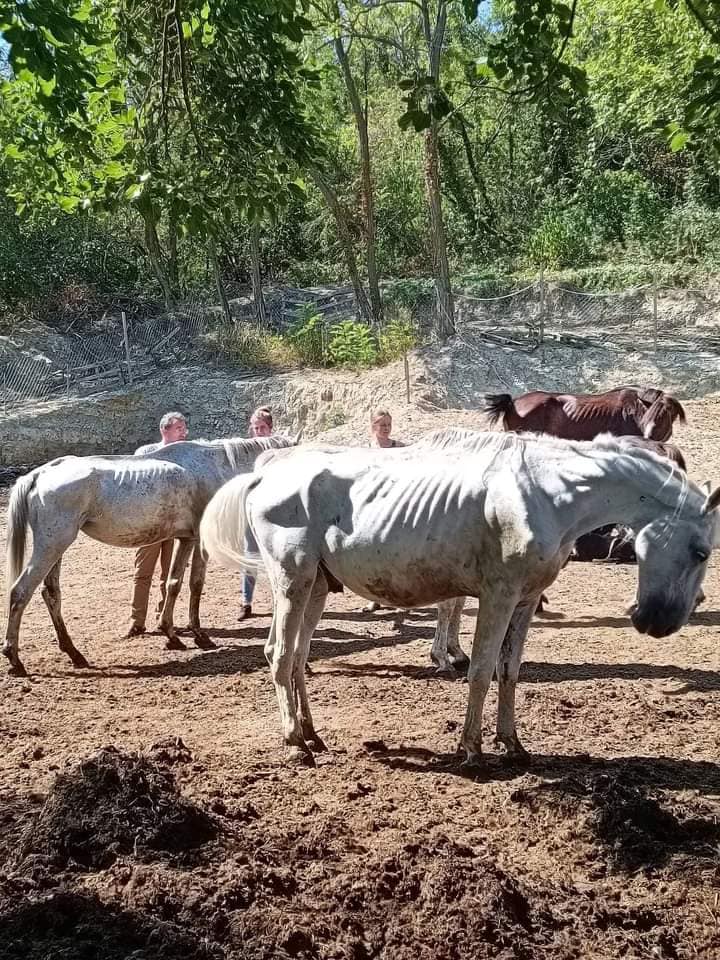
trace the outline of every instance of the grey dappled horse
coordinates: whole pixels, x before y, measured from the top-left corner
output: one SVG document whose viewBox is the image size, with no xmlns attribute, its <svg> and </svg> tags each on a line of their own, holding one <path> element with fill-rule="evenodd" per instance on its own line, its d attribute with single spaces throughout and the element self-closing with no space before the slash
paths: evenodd
<svg viewBox="0 0 720 960">
<path fill-rule="evenodd" d="M 159 623 L 169 649 L 184 649 L 173 624 L 173 612 L 187 563 L 195 544 L 202 512 L 214 493 L 233 476 L 253 470 L 256 458 L 266 450 L 296 445 L 297 439 L 275 436 L 266 438 L 180 441 L 140 456 L 65 456 L 40 466 L 16 481 L 8 506 L 6 586 L 9 595 L 7 632 L 3 649 L 13 675 L 26 675 L 18 653 L 20 623 L 26 606 L 39 584 L 44 581 L 43 593 L 61 648 L 76 667 L 87 667 L 87 661 L 71 640 L 61 613 L 60 571 L 63 554 L 81 532 L 105 544 L 132 548 L 169 539 L 177 539 L 166 597 Z M 199 608 L 206 565 L 200 549 L 194 550 L 190 580 L 190 628 L 199 647 L 215 646 L 200 625 Z M 31 558 L 25 565 L 25 548 L 28 527 L 32 531 L 33 543 Z"/>
<path fill-rule="evenodd" d="M 284 739 L 293 756 L 313 762 L 311 749 L 325 749 L 312 721 L 304 671 L 311 640 L 324 608 L 328 592 L 344 585 L 366 599 L 401 607 L 422 606 L 461 596 L 476 596 L 479 608 L 468 676 L 468 703 L 461 744 L 470 765 L 481 760 L 483 707 L 494 669 L 498 678 L 497 738 L 511 754 L 524 754 L 515 725 L 515 690 L 527 631 L 540 594 L 553 582 L 579 535 L 608 523 L 624 523 L 637 533 L 638 591 L 632 622 L 640 632 L 666 637 L 687 623 L 718 535 L 719 488 L 708 496 L 665 458 L 605 435 L 587 443 L 488 432 L 478 452 L 426 451 L 421 459 L 380 458 L 360 449 L 331 454 L 303 449 L 265 466 L 260 473 L 232 480 L 215 495 L 203 515 L 200 532 L 202 546 L 212 558 L 237 569 L 257 570 L 259 562 L 246 554 L 246 533 L 251 529 L 272 588 L 275 609 L 266 649 L 276 690 Z"/>
</svg>

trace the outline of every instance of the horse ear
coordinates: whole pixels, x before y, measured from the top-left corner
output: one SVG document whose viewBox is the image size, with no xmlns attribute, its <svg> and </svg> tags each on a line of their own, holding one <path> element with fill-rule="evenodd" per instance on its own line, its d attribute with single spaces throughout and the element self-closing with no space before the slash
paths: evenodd
<svg viewBox="0 0 720 960">
<path fill-rule="evenodd" d="M 703 506 L 702 511 L 705 514 L 712 512 L 720 506 L 720 486 L 711 493 L 709 493 Z"/>
<path fill-rule="evenodd" d="M 292 438 L 292 445 L 298 445 L 302 437 L 303 431 L 302 427 L 299 432 Z"/>
<path fill-rule="evenodd" d="M 703 481 L 698 485 L 705 491 L 706 495 L 710 494 L 712 488 L 710 480 L 705 480 L 707 481 Z"/>
</svg>

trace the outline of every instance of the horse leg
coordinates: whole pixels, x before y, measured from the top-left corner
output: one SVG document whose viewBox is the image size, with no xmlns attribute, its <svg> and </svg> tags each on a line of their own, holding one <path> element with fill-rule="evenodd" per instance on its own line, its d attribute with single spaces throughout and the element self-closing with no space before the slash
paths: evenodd
<svg viewBox="0 0 720 960">
<path fill-rule="evenodd" d="M 504 745 L 509 756 L 528 756 L 518 737 L 515 724 L 515 693 L 525 641 L 536 603 L 534 599 L 529 603 L 520 604 L 516 609 L 510 621 L 497 661 L 498 693 L 498 709 L 496 742 Z"/>
<path fill-rule="evenodd" d="M 482 757 L 482 716 L 484 704 L 500 649 L 518 601 L 517 592 L 509 592 L 505 584 L 499 584 L 495 590 L 488 588 L 478 596 L 478 611 L 468 676 L 468 704 L 460 746 L 466 753 L 465 766 L 480 765 Z"/>
<path fill-rule="evenodd" d="M 449 660 L 455 670 L 460 673 L 466 674 L 469 668 L 470 660 L 464 652 L 459 642 L 459 638 L 462 615 L 465 603 L 465 597 L 459 597 L 454 600 L 449 622 L 447 636 L 447 647 Z"/>
<path fill-rule="evenodd" d="M 159 622 L 158 627 L 167 638 L 165 646 L 167 650 L 185 650 L 186 646 L 178 636 L 173 621 L 174 607 L 182 585 L 185 569 L 195 542 L 190 539 L 179 539 L 176 546 L 169 580 L 167 586 L 167 594 Z"/>
<path fill-rule="evenodd" d="M 448 655 L 448 632 L 455 601 L 447 600 L 438 603 L 437 612 L 437 624 L 430 655 L 431 660 L 436 666 L 438 674 L 454 676 L 454 671 Z"/>
<path fill-rule="evenodd" d="M 8 618 L 5 641 L 3 647 L 3 653 L 10 662 L 10 676 L 27 676 L 27 672 L 19 657 L 18 651 L 19 643 L 19 631 L 24 611 L 35 590 L 58 562 L 67 548 L 75 538 L 77 531 L 70 537 L 66 537 L 59 543 L 45 543 L 33 530 L 34 538 L 32 554 L 29 562 L 10 590 Z"/>
<path fill-rule="evenodd" d="M 328 585 L 324 574 L 319 571 L 307 604 L 299 634 L 294 664 L 293 676 L 300 723 L 304 739 L 315 752 L 325 751 L 327 747 L 314 728 L 307 692 L 305 676 L 305 669 L 313 635 L 322 616 L 328 595 Z"/>
<path fill-rule="evenodd" d="M 73 644 L 62 615 L 61 604 L 60 573 L 62 560 L 60 558 L 45 577 L 42 595 L 48 610 L 55 629 L 60 650 L 68 655 L 74 667 L 79 668 L 88 668 L 89 664 L 84 656 Z"/>
<path fill-rule="evenodd" d="M 206 564 L 199 542 L 194 544 L 191 566 L 190 578 L 189 627 L 194 637 L 196 646 L 202 649 L 215 649 L 216 645 L 210 638 L 206 631 L 202 629 L 199 616 L 199 607 L 205 580 Z"/>
<path fill-rule="evenodd" d="M 268 645 L 272 644 L 272 655 L 271 672 L 279 707 L 284 742 L 290 749 L 290 760 L 299 760 L 313 765 L 314 761 L 309 747 L 305 740 L 296 707 L 293 684 L 296 672 L 296 661 L 303 659 L 297 656 L 299 635 L 310 594 L 316 579 L 316 570 L 305 574 L 296 571 L 292 577 L 285 576 L 276 589 L 273 622 Z"/>
</svg>

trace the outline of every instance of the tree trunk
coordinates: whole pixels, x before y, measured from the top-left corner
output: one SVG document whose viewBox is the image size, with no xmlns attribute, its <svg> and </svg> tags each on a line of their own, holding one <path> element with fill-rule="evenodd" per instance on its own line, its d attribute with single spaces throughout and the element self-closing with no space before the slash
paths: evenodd
<svg viewBox="0 0 720 960">
<path fill-rule="evenodd" d="M 431 243 L 436 285 L 437 303 L 436 333 L 440 340 L 444 340 L 455 333 L 454 302 L 451 285 L 442 203 L 439 152 L 439 131 L 437 118 L 433 116 L 424 137 L 425 155 L 425 183 L 430 215 Z M 440 61 L 447 20 L 447 0 L 439 0 L 435 27 L 431 28 L 430 19 L 429 0 L 421 0 L 423 30 L 427 46 L 429 72 L 434 81 L 435 89 L 439 89 Z"/>
<path fill-rule="evenodd" d="M 164 266 L 162 252 L 157 232 L 157 223 L 152 206 L 142 207 L 140 212 L 143 219 L 146 250 L 154 273 L 162 290 L 166 308 L 169 312 L 175 309 L 175 301 L 170 283 Z"/>
<path fill-rule="evenodd" d="M 436 284 L 437 302 L 436 332 L 439 340 L 445 340 L 455 333 L 454 312 L 454 302 L 451 284 L 441 197 L 437 124 L 434 119 L 425 134 L 425 181 L 430 217 L 431 245 Z"/>
<path fill-rule="evenodd" d="M 262 289 L 261 261 L 260 240 L 260 229 L 257 224 L 253 224 L 251 231 L 251 252 L 252 286 L 257 322 L 263 327 L 267 327 L 267 312 Z"/>
<path fill-rule="evenodd" d="M 314 182 L 320 191 L 330 211 L 335 219 L 338 235 L 345 257 L 349 276 L 353 287 L 356 304 L 361 315 L 367 322 L 372 322 L 372 309 L 366 293 L 361 282 L 346 213 L 333 189 L 325 180 L 321 172 L 314 167 L 310 172 Z"/>
<path fill-rule="evenodd" d="M 224 319 L 228 324 L 232 323 L 232 316 L 229 303 L 223 281 L 217 254 L 215 239 L 209 236 L 207 244 L 208 257 L 212 266 L 214 280 L 219 300 L 222 307 Z"/>
<path fill-rule="evenodd" d="M 180 287 L 178 263 L 177 234 L 177 219 L 171 209 L 168 215 L 168 279 L 172 290 L 175 296 L 180 297 L 181 293 Z"/>
<path fill-rule="evenodd" d="M 376 228 L 371 163 L 368 130 L 368 120 L 367 111 L 362 105 L 342 37 L 337 36 L 334 41 L 335 50 L 341 67 L 357 130 L 361 168 L 362 197 L 369 294 L 374 323 L 382 320 L 382 301 L 380 293 L 376 253 Z M 338 7 L 338 19 L 342 22 L 340 11 Z"/>
</svg>

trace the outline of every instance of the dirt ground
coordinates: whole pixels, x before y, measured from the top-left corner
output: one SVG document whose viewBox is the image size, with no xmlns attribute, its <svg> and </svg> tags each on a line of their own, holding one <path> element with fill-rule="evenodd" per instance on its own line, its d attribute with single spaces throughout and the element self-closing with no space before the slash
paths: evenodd
<svg viewBox="0 0 720 960">
<path fill-rule="evenodd" d="M 317 727 L 331 749 L 312 770 L 285 765 L 275 701 L 262 651 L 269 620 L 268 590 L 258 586 L 256 619 L 238 624 L 239 578 L 219 569 L 209 571 L 202 616 L 219 649 L 168 654 L 157 634 L 125 641 L 133 554 L 81 538 L 67 553 L 63 568 L 64 611 L 74 639 L 94 669 L 75 671 L 58 651 L 41 596 L 34 597 L 23 623 L 21 651 L 30 679 L 0 678 L 0 958 L 11 960 L 249 958 L 322 958 L 326 960 L 464 960 L 468 958 L 708 958 L 720 956 L 720 649 L 720 566 L 714 560 L 705 583 L 708 600 L 682 633 L 659 641 L 639 636 L 623 612 L 634 593 L 635 567 L 571 563 L 549 591 L 552 616 L 533 622 L 518 692 L 519 733 L 533 757 L 527 766 L 507 764 L 491 746 L 496 696 L 491 690 L 486 714 L 487 770 L 468 778 L 454 753 L 465 709 L 466 685 L 434 676 L 428 659 L 434 612 L 416 610 L 398 632 L 388 611 L 366 616 L 353 595 L 333 596 L 313 646 L 310 692 Z M 720 399 L 687 403 L 690 424 L 676 432 L 695 479 L 720 482 Z M 474 606 L 467 604 L 462 641 L 469 648 Z M 453 419 L 441 413 L 430 427 Z"/>
</svg>

